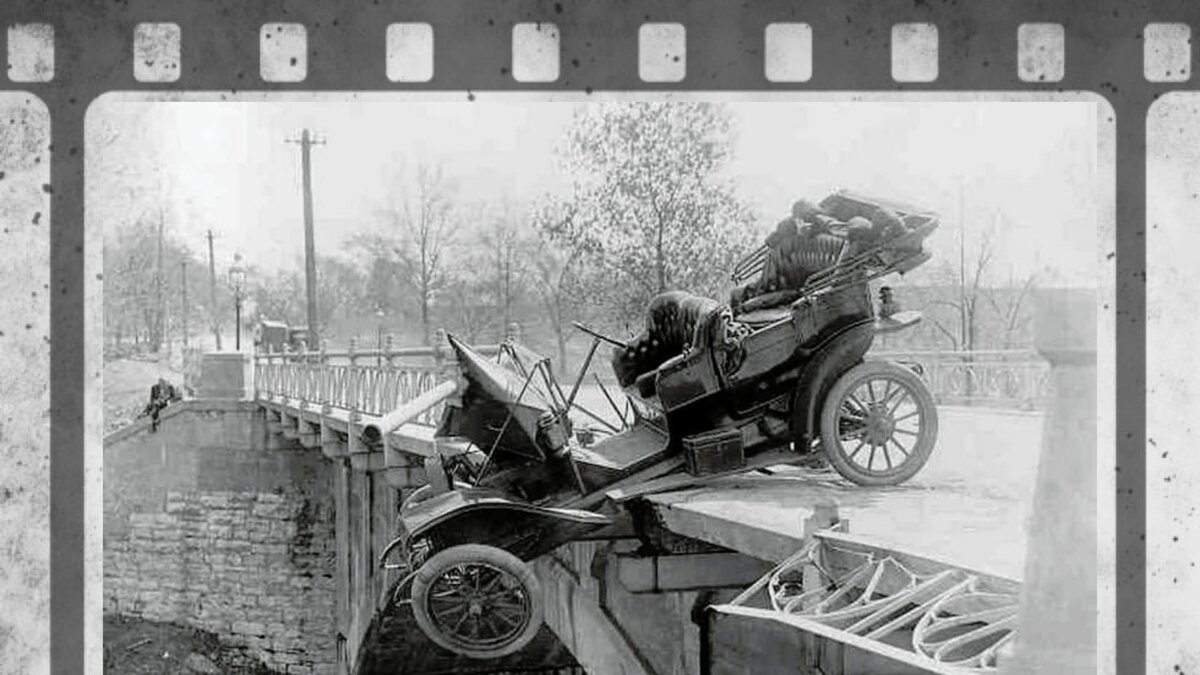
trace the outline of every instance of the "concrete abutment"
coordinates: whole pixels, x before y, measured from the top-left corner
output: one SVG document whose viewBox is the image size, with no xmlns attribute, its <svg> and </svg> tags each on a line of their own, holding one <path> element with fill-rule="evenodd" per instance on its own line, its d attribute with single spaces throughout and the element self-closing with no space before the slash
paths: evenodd
<svg viewBox="0 0 1200 675">
<path fill-rule="evenodd" d="M 337 654 L 334 630 L 336 581 L 335 484 L 329 461 L 319 452 L 288 443 L 267 451 L 265 417 L 252 402 L 212 401 L 179 402 L 166 410 L 157 433 L 139 423 L 106 438 L 104 464 L 104 613 L 189 625 L 218 634 L 224 643 L 282 673 L 333 673 Z"/>
</svg>

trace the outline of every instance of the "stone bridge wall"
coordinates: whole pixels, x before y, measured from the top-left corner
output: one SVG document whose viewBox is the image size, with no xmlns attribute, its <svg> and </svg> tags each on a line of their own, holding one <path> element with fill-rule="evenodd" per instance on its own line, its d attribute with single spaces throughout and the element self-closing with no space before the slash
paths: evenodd
<svg viewBox="0 0 1200 675">
<path fill-rule="evenodd" d="M 205 628 L 276 671 L 288 673 L 334 673 L 337 659 L 335 620 L 335 552 L 333 472 L 321 452 L 268 437 L 262 413 L 249 403 L 203 401 L 182 403 L 168 409 L 156 434 L 143 422 L 106 438 L 104 464 L 104 612 Z"/>
<path fill-rule="evenodd" d="M 614 555 L 618 552 L 628 553 L 637 548 L 637 543 L 628 541 L 610 543 L 582 541 L 570 543 L 537 560 L 534 565 L 545 595 L 546 623 L 590 675 L 693 675 L 701 672 L 700 627 L 695 619 L 698 606 L 728 601 L 739 593 L 741 589 L 639 593 L 629 592 L 618 578 Z"/>
</svg>

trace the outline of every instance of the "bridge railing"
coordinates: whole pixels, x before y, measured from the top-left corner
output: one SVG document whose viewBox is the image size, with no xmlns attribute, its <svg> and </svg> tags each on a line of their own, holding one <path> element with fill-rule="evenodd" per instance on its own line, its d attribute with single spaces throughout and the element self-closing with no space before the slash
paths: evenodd
<svg viewBox="0 0 1200 675">
<path fill-rule="evenodd" d="M 1024 410 L 1041 410 L 1048 394 L 1050 364 L 1034 350 L 996 350 L 962 352 L 940 351 L 874 352 L 870 356 L 918 365 L 938 404 L 978 406 Z"/>
<path fill-rule="evenodd" d="M 338 409 L 350 412 L 353 418 L 368 416 L 381 417 L 395 410 L 405 403 L 431 390 L 441 381 L 454 375 L 456 364 L 451 351 L 440 338 L 435 346 L 394 348 L 390 335 L 383 349 L 359 350 L 353 338 L 347 350 L 306 350 L 263 353 L 255 355 L 254 386 L 257 398 L 281 398 L 300 408 Z M 437 405 L 419 416 L 416 421 L 423 424 L 436 425 L 442 413 L 442 405 Z M 472 347 L 484 355 L 496 355 L 499 345 L 479 345 Z"/>
<path fill-rule="evenodd" d="M 434 346 L 396 348 L 390 335 L 382 349 L 358 349 L 354 339 L 347 350 L 296 351 L 256 355 L 254 380 L 256 395 L 261 398 L 282 397 L 302 408 L 340 409 L 358 415 L 383 416 L 435 387 L 442 379 L 453 376 L 456 363 L 440 331 Z M 938 404 L 975 406 L 1028 410 L 1040 410 L 1047 394 L 1049 364 L 1033 350 L 961 351 L 902 351 L 872 352 L 871 356 L 918 365 Z M 418 422 L 434 425 L 441 418 L 441 404 L 420 415 Z M 485 355 L 496 355 L 500 345 L 481 345 L 474 347 Z"/>
</svg>

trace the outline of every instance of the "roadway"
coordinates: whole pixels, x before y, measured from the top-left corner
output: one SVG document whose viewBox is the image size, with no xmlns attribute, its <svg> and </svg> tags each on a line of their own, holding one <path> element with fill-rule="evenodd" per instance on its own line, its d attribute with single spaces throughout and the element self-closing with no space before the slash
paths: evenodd
<svg viewBox="0 0 1200 675">
<path fill-rule="evenodd" d="M 834 475 L 819 476 L 786 467 L 769 476 L 753 474 L 717 480 L 705 487 L 652 496 L 667 524 L 678 533 L 719 544 L 767 560 L 782 560 L 802 545 L 803 522 L 818 503 L 831 501 L 838 506 L 840 516 L 850 521 L 850 532 L 878 543 L 1015 580 L 1022 579 L 1029 514 L 1041 445 L 1042 414 L 985 408 L 940 406 L 938 440 L 928 465 L 906 485 L 889 488 L 856 487 Z M 599 388 L 589 382 L 580 388 L 579 401 L 601 416 L 615 422 L 615 414 Z M 590 424 L 590 420 L 575 412 L 576 424 Z M 623 398 L 614 386 L 609 394 Z"/>
<path fill-rule="evenodd" d="M 762 559 L 781 560 L 802 546 L 804 521 L 821 501 L 836 503 L 840 517 L 849 520 L 849 532 L 872 542 L 1018 581 L 1023 577 L 1027 530 L 1041 444 L 1042 414 L 941 406 L 939 440 L 927 466 L 906 485 L 888 488 L 866 488 L 853 485 L 834 475 L 817 476 L 797 469 L 781 469 L 773 476 L 748 475 L 718 480 L 705 487 L 652 496 L 666 525 L 678 533 L 730 547 Z"/>
<path fill-rule="evenodd" d="M 892 547 L 1017 581 L 1023 578 L 1027 531 L 1041 445 L 1043 414 L 982 407 L 939 406 L 939 437 L 927 467 L 906 484 L 889 488 L 865 488 L 848 483 L 835 474 L 818 475 L 784 466 L 770 476 L 751 474 L 717 480 L 705 487 L 657 495 L 650 498 L 671 530 L 768 560 L 782 560 L 803 545 L 803 523 L 819 502 L 834 502 L 841 517 L 849 520 L 850 532 L 886 547 Z M 578 400 L 593 412 L 615 423 L 615 415 L 600 389 L 590 382 L 581 387 Z M 572 414 L 577 424 L 597 426 L 578 412 Z M 611 385 L 608 392 L 620 401 L 624 397 Z"/>
</svg>

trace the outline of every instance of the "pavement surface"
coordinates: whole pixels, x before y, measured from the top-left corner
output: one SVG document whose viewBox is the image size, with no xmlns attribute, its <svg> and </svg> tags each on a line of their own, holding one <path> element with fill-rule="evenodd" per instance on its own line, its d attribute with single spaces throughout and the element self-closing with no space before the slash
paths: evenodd
<svg viewBox="0 0 1200 675">
<path fill-rule="evenodd" d="M 803 545 L 803 523 L 818 502 L 830 501 L 837 505 L 841 517 L 849 520 L 849 532 L 881 544 L 1018 581 L 1023 578 L 1027 531 L 1041 445 L 1043 414 L 978 407 L 940 406 L 938 440 L 927 466 L 905 485 L 887 488 L 867 488 L 854 485 L 834 474 L 814 476 L 812 472 L 784 467 L 771 476 L 752 474 L 718 480 L 705 487 L 657 495 L 650 499 L 678 533 L 730 547 L 767 560 L 783 560 Z M 593 413 L 619 426 L 619 420 L 601 389 L 590 381 L 579 389 L 578 400 Z M 599 426 L 577 411 L 573 416 L 577 425 Z M 607 389 L 620 406 L 625 398 L 614 384 Z"/>
<path fill-rule="evenodd" d="M 797 469 L 782 469 L 774 476 L 747 475 L 719 480 L 705 487 L 651 496 L 670 529 L 769 560 L 781 560 L 801 547 L 803 539 L 803 523 L 819 502 L 834 502 L 841 517 L 849 520 L 849 532 L 879 544 L 1019 581 L 1023 576 L 1027 532 L 1041 442 L 1042 415 L 981 409 L 940 407 L 940 437 L 927 467 L 907 484 L 889 488 L 864 488 L 848 483 L 835 474 L 816 475 Z"/>
</svg>

